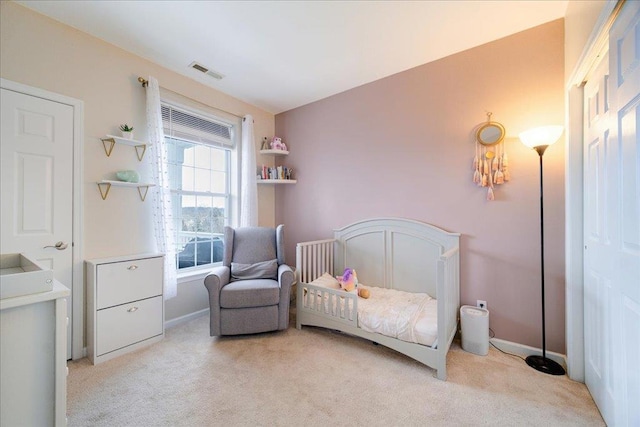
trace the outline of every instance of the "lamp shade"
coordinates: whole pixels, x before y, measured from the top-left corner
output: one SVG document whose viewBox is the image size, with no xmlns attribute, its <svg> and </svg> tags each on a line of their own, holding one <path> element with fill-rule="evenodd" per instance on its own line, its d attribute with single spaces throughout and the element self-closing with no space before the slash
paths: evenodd
<svg viewBox="0 0 640 427">
<path fill-rule="evenodd" d="M 518 135 L 523 144 L 531 148 L 551 145 L 558 141 L 563 132 L 564 128 L 563 126 L 546 126 L 534 128 L 523 132 Z"/>
</svg>

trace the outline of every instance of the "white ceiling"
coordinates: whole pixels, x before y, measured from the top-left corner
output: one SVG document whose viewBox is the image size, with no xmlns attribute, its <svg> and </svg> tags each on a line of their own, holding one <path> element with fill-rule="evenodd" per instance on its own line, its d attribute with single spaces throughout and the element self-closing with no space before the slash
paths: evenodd
<svg viewBox="0 0 640 427">
<path fill-rule="evenodd" d="M 273 113 L 279 113 L 520 31 L 563 17 L 567 7 L 568 0 L 516 1 L 169 1 L 95 1 L 16 1 L 25 6 L 230 95 Z M 223 80 L 216 80 L 190 68 L 193 60 L 224 75 Z"/>
</svg>

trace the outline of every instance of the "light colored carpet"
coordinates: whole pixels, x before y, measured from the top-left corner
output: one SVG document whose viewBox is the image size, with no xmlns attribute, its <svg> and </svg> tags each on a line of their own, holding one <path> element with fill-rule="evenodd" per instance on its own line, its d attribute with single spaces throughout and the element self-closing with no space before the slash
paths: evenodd
<svg viewBox="0 0 640 427">
<path fill-rule="evenodd" d="M 463 351 L 456 341 L 448 357 L 448 378 L 445 383 L 436 379 L 433 370 L 403 355 L 361 339 L 322 329 L 309 327 L 298 330 L 292 327 L 282 332 L 219 339 L 209 337 L 207 315 L 167 330 L 165 339 L 154 345 L 94 366 L 86 359 L 69 363 L 68 392 L 68 426 L 194 426 L 237 425 L 282 426 L 295 425 L 394 426 L 428 425 L 433 426 L 603 426 L 604 422 L 584 384 L 540 373 L 530 368 L 520 359 L 505 355 L 492 348 L 486 358 Z"/>
</svg>

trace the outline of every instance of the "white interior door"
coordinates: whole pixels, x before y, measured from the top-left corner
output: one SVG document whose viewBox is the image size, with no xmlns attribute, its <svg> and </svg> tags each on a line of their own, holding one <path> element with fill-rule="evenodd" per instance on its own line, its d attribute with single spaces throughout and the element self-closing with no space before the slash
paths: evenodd
<svg viewBox="0 0 640 427">
<path fill-rule="evenodd" d="M 609 420 L 614 412 L 615 396 L 615 386 L 613 374 L 614 354 L 614 332 L 612 317 L 615 312 L 612 286 L 615 281 L 612 260 L 615 255 L 610 249 L 612 236 L 612 228 L 616 226 L 607 209 L 612 202 L 612 190 L 609 176 L 613 166 L 609 93 L 608 87 L 609 77 L 609 58 L 607 53 L 589 77 L 584 89 L 584 240 L 585 244 L 584 263 L 584 327 L 585 381 L 605 420 Z"/>
<path fill-rule="evenodd" d="M 0 253 L 27 253 L 54 271 L 54 277 L 72 290 L 73 266 L 72 242 L 73 219 L 73 107 L 56 102 L 2 88 L 0 96 L 1 107 L 0 156 L 1 167 L 0 200 L 1 204 Z M 71 337 L 71 300 L 67 302 L 69 320 L 67 337 Z M 71 339 L 67 340 L 67 356 L 71 358 Z M 56 242 L 63 242 L 56 248 Z"/>
<path fill-rule="evenodd" d="M 640 369 L 636 366 L 640 356 L 640 141 L 638 134 L 640 121 L 640 2 L 626 2 L 609 33 L 609 52 L 585 85 L 584 176 L 584 307 L 585 375 L 586 383 L 607 424 L 625 426 L 640 425 Z"/>
<path fill-rule="evenodd" d="M 610 173 L 611 185 L 613 196 L 607 210 L 612 226 L 612 237 L 609 249 L 612 254 L 612 266 L 616 281 L 613 286 L 616 312 L 612 314 L 615 324 L 617 345 L 614 350 L 616 355 L 614 374 L 619 381 L 616 397 L 617 406 L 615 418 L 611 420 L 610 425 L 640 426 L 640 369 L 637 364 L 640 359 L 640 137 L 638 133 L 640 126 L 640 1 L 627 1 L 611 29 L 609 39 L 611 108 L 614 148 L 612 152 L 614 169 Z"/>
</svg>

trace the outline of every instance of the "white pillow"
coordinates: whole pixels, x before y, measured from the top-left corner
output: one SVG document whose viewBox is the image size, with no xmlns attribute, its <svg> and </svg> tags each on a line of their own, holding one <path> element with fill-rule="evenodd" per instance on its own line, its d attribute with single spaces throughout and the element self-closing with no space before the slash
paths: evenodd
<svg viewBox="0 0 640 427">
<path fill-rule="evenodd" d="M 340 289 L 340 285 L 337 279 L 328 273 L 326 271 L 323 275 L 317 278 L 310 283 L 317 286 L 325 287 L 335 289 Z"/>
</svg>

